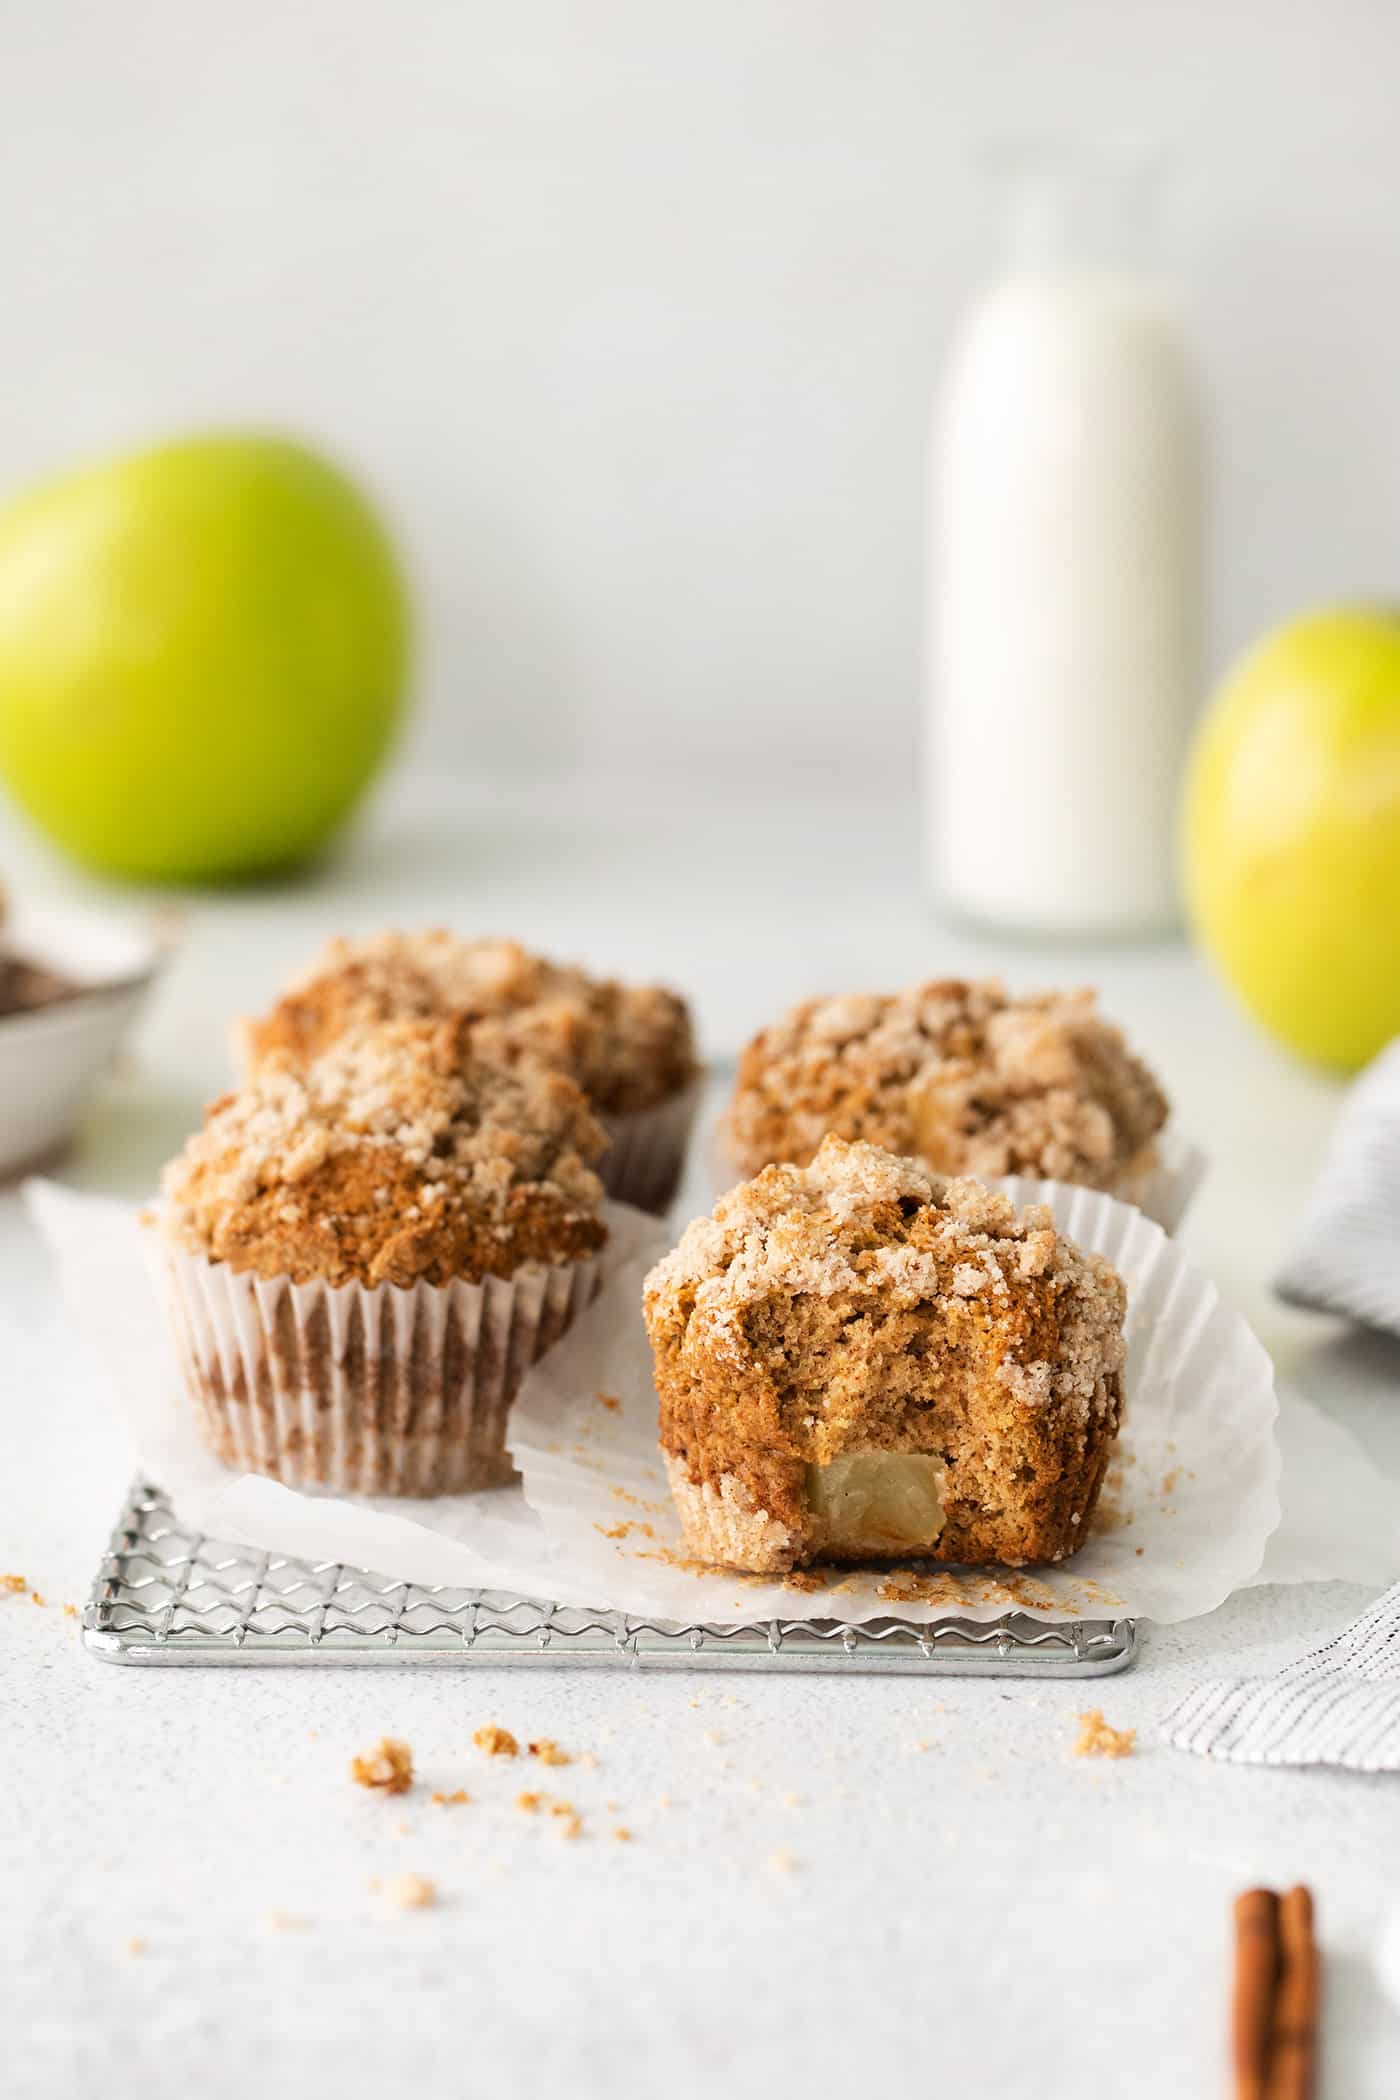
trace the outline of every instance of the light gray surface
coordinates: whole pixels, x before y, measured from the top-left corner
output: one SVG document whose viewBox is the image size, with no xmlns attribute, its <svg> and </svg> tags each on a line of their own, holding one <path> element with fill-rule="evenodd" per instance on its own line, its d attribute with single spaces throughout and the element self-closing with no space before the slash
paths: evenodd
<svg viewBox="0 0 1400 2100">
<path fill-rule="evenodd" d="M 0 85 L 0 250 L 6 266 L 5 388 L 0 391 L 0 491 L 82 456 L 212 418 L 292 424 L 339 448 L 381 487 L 414 557 L 427 614 L 425 735 L 440 756 L 605 753 L 609 765 L 659 745 L 728 779 L 737 750 L 790 761 L 794 746 L 892 785 L 913 760 L 922 611 L 923 449 L 934 372 L 962 294 L 991 253 L 972 155 L 990 133 L 1161 138 L 1177 150 L 1180 177 L 1174 242 L 1204 373 L 1212 441 L 1214 661 L 1286 615 L 1328 597 L 1391 593 L 1400 484 L 1393 203 L 1400 177 L 1391 0 L 1056 0 L 711 0 L 530 0 L 302 1 L 221 11 L 178 0 L 52 0 L 7 8 Z M 851 707 L 867 732 L 850 752 Z"/>
<path fill-rule="evenodd" d="M 51 1296 L 42 1256 L 9 1195 L 0 1202 L 0 1395 L 5 1457 L 0 1565 L 23 1571 L 54 1605 L 0 1599 L 5 1734 L 0 1802 L 0 2006 L 14 2100 L 82 2100 L 120 2088 L 153 2100 L 245 2100 L 249 2092 L 378 2100 L 387 2092 L 633 2097 L 958 2089 L 991 2100 L 1129 2090 L 1149 2100 L 1222 2092 L 1229 1897 L 1252 1880 L 1314 1882 L 1328 1954 L 1329 2100 L 1383 2100 L 1400 2078 L 1400 2022 L 1382 2004 L 1367 1964 L 1400 1853 L 1400 1790 L 1353 1775 L 1224 1769 L 1151 1744 L 1151 1720 L 1197 1676 L 1269 1668 L 1344 1622 L 1368 1594 L 1343 1585 L 1248 1592 L 1205 1621 L 1149 1634 L 1137 1668 L 1101 1686 L 557 1676 L 143 1672 L 106 1669 L 86 1658 L 57 1603 L 81 1599 L 119 1503 L 130 1464 Z M 1325 1131 L 1335 1093 L 1250 1037 L 1179 948 L 1035 957 L 977 947 L 929 923 L 913 891 L 908 819 L 848 802 L 730 796 L 719 856 L 711 807 L 653 788 L 595 813 L 447 782 L 403 786 L 345 860 L 300 892 L 257 891 L 195 908 L 184 953 L 151 1011 L 137 1064 L 94 1109 L 69 1172 L 83 1184 L 139 1194 L 206 1094 L 223 1083 L 223 1018 L 265 992 L 321 930 L 432 916 L 514 932 L 627 969 L 671 974 L 694 991 L 711 1043 L 724 1048 L 797 992 L 1001 959 L 1018 980 L 1091 977 L 1161 1066 L 1187 1124 L 1217 1158 L 1186 1240 L 1324 1405 L 1346 1395 L 1377 1458 L 1396 1460 L 1395 1360 L 1272 1304 L 1265 1286 Z M 597 1752 L 599 1769 L 522 1774 L 469 1748 L 486 1720 Z M 401 1805 L 350 1786 L 347 1759 L 388 1730 L 412 1742 L 426 1785 Z M 1102 1765 L 1071 1757 L 1077 1709 L 1145 1730 L 1141 1755 Z M 533 1782 L 578 1802 L 591 1833 L 573 1845 L 510 1805 Z M 368 1882 L 407 1869 L 438 1881 L 440 1908 L 401 1915 Z M 465 1784 L 471 1806 L 433 1808 L 425 1790 Z M 303 1930 L 269 1930 L 274 1909 L 309 1920 Z"/>
</svg>

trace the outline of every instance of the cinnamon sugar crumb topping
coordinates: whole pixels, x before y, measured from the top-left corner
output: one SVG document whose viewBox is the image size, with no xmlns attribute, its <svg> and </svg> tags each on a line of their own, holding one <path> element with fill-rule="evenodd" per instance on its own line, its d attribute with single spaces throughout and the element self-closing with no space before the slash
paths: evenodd
<svg viewBox="0 0 1400 2100">
<path fill-rule="evenodd" d="M 350 1767 L 351 1778 L 359 1785 L 394 1795 L 408 1791 L 413 1782 L 413 1764 L 410 1746 L 400 1739 L 383 1738 L 374 1751 L 354 1757 Z"/>
<path fill-rule="evenodd" d="M 616 1116 L 654 1106 L 688 1083 L 696 1067 L 689 1011 L 677 994 L 656 986 L 629 986 L 548 961 L 505 939 L 463 940 L 442 928 L 414 933 L 387 932 L 360 940 L 334 939 L 265 1017 L 242 1025 L 241 1046 L 250 1069 L 272 1056 L 305 1064 L 339 1037 L 392 1018 L 434 1019 L 458 1011 L 473 1017 L 485 1052 L 508 1063 L 524 1057 L 573 1077 L 599 1111 Z"/>
<path fill-rule="evenodd" d="M 985 1178 L 1020 1173 L 1113 1189 L 1130 1185 L 1151 1163 L 1151 1143 L 1167 1117 L 1167 1101 L 1150 1070 L 1127 1048 L 1121 1032 L 1099 1014 L 1090 989 L 1010 998 L 1000 983 L 940 979 L 890 995 L 857 995 L 805 1002 L 753 1039 L 744 1054 L 727 1124 L 737 1166 L 747 1174 L 777 1160 L 809 1161 L 826 1132 L 924 1158 L 941 1171 Z"/>
<path fill-rule="evenodd" d="M 1095 1709 L 1078 1715 L 1080 1731 L 1074 1746 L 1074 1755 L 1082 1757 L 1104 1757 L 1116 1759 L 1133 1754 L 1135 1747 L 1136 1729 L 1118 1730 L 1107 1723 L 1101 1710 Z"/>
<path fill-rule="evenodd" d="M 524 1261 L 581 1259 L 604 1241 L 601 1185 L 588 1163 L 603 1150 L 604 1135 L 575 1085 L 561 1074 L 525 1063 L 509 1070 L 481 1051 L 468 1019 L 392 1021 L 333 1041 L 321 1056 L 300 1067 L 269 1055 L 239 1092 L 220 1098 L 162 1179 L 169 1206 L 167 1227 L 179 1244 L 237 1268 L 307 1280 L 410 1283 L 510 1273 Z"/>
<path fill-rule="evenodd" d="M 1013 1398 L 1032 1405 L 1071 1401 L 1086 1413 L 1106 1405 L 1106 1381 L 1123 1366 L 1124 1285 L 1109 1263 L 1058 1236 L 1049 1209 L 1032 1204 L 1019 1213 L 1009 1197 L 968 1179 L 946 1180 L 918 1161 L 828 1136 L 808 1167 L 771 1166 L 718 1201 L 712 1218 L 696 1220 L 646 1279 L 647 1317 L 653 1329 L 670 1318 L 717 1334 L 740 1333 L 747 1314 L 777 1296 L 864 1306 L 876 1291 L 890 1307 L 956 1297 L 981 1302 L 989 1316 L 1010 1319 L 1019 1287 L 1033 1281 L 1056 1290 L 1063 1308 L 1054 1333 L 1054 1361 L 1037 1359 L 1033 1328 L 999 1366 L 995 1376 Z M 819 1433 L 807 1455 L 824 1464 L 839 1453 L 821 1448 Z"/>
</svg>

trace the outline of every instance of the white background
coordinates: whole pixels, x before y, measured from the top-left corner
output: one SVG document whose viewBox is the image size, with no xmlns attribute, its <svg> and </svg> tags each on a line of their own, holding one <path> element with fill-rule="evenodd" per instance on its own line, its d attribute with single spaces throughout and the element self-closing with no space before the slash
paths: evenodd
<svg viewBox="0 0 1400 2100">
<path fill-rule="evenodd" d="M 1393 587 L 1400 511 L 1397 19 L 1387 0 L 1024 0 L 334 0 L 218 8 L 182 0 L 51 0 L 0 14 L 1 489 L 70 459 L 213 417 L 280 422 L 323 437 L 379 486 L 412 553 L 427 627 L 420 736 L 435 753 L 516 763 L 826 767 L 875 790 L 906 778 L 917 729 L 923 438 L 932 381 L 958 302 L 992 252 L 971 161 L 978 140 L 1020 130 L 1146 134 L 1175 144 L 1180 168 L 1173 243 L 1211 403 L 1217 492 L 1215 658 L 1305 602 Z"/>
<path fill-rule="evenodd" d="M 1295 1377 L 1397 1474 L 1397 1352 L 1280 1309 L 1268 1288 L 1325 1143 L 1337 1090 L 1253 1037 L 1183 948 L 1047 957 L 969 944 L 928 920 L 919 899 L 911 765 L 917 726 L 923 430 L 940 347 L 987 250 L 969 158 L 977 138 L 1025 127 L 1160 132 L 1180 145 L 1178 248 L 1216 433 L 1216 656 L 1308 600 L 1392 587 L 1400 506 L 1397 21 L 1383 2 L 938 5 L 935 0 L 665 0 L 68 4 L 0 5 L 0 483 L 213 416 L 288 423 L 326 439 L 381 489 L 411 552 L 426 616 L 420 747 L 438 777 L 401 775 L 341 857 L 297 887 L 198 899 L 127 1068 L 92 1106 L 65 1172 L 78 1185 L 140 1196 L 227 1074 L 226 1029 L 333 929 L 437 918 L 687 989 L 709 1048 L 724 1051 L 804 992 L 1002 965 L 1012 982 L 1095 980 L 1217 1162 L 1184 1242 Z M 616 1677 L 117 1672 L 88 1659 L 59 1609 L 0 1600 L 0 2052 L 18 2100 L 488 2095 L 728 2096 L 925 2089 L 1012 2100 L 1120 2090 L 1164 2100 L 1222 2090 L 1230 1896 L 1253 1880 L 1315 1882 L 1328 1958 L 1329 2100 L 1390 2100 L 1400 2039 L 1372 1969 L 1400 1831 L 1395 1780 L 1216 1767 L 1164 1748 L 1153 1723 L 1187 1683 L 1278 1666 L 1365 1604 L 1351 1585 L 1244 1592 L 1206 1620 L 1150 1636 L 1134 1671 L 1101 1687 Z M 0 1558 L 55 1600 L 81 1600 L 131 1466 L 13 1194 L 0 1195 Z M 472 1760 L 471 1729 L 492 1719 L 599 1751 L 598 1773 L 565 1772 L 591 1833 L 569 1849 L 509 1806 L 520 1780 Z M 345 1777 L 348 1758 L 389 1728 L 412 1739 L 428 1784 L 473 1788 L 470 1810 L 368 1800 Z M 1103 1767 L 1070 1756 L 1078 1708 L 1142 1730 L 1138 1756 Z M 367 1885 L 403 1867 L 437 1879 L 441 1908 L 400 1918 Z M 541 784 L 544 771 L 634 776 L 671 763 L 681 791 Z M 78 883 L 6 840 L 15 890 Z M 634 1844 L 609 1841 L 612 1798 Z"/>
</svg>

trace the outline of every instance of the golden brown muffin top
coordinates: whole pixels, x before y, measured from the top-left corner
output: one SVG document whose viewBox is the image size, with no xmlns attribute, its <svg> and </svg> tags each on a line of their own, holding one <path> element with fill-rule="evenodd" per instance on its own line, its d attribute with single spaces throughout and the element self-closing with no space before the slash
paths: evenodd
<svg viewBox="0 0 1400 2100">
<path fill-rule="evenodd" d="M 658 986 L 627 986 L 534 956 L 514 941 L 489 939 L 466 941 L 441 928 L 415 933 L 387 932 L 360 940 L 334 939 L 265 1017 L 242 1024 L 242 1053 L 250 1069 L 273 1053 L 304 1062 L 347 1031 L 395 1017 L 435 1017 L 465 1011 L 482 1024 L 475 1039 L 478 1049 L 508 1060 L 527 1056 L 568 1074 L 602 1114 L 619 1115 L 651 1107 L 681 1090 L 697 1069 L 688 1007 L 678 995 Z"/>
<path fill-rule="evenodd" d="M 861 1321 L 916 1305 L 946 1304 L 965 1343 L 974 1329 L 1005 1342 L 997 1377 L 1019 1402 L 1052 1406 L 1086 1418 L 1111 1404 L 1110 1382 L 1123 1367 L 1124 1284 L 1110 1263 L 1059 1235 L 1048 1207 L 1032 1205 L 1019 1212 L 1009 1197 L 968 1179 L 946 1180 L 917 1161 L 828 1136 L 809 1166 L 773 1165 L 720 1200 L 711 1218 L 697 1220 L 645 1280 L 647 1322 L 653 1335 L 685 1329 L 711 1351 L 728 1351 L 739 1373 L 752 1358 L 756 1314 L 764 1333 L 772 1325 L 790 1378 L 804 1323 L 800 1317 L 784 1328 L 783 1306 L 821 1305 L 824 1326 L 841 1326 L 846 1381 L 860 1355 Z M 804 1387 L 824 1391 L 825 1428 L 838 1428 L 844 1411 L 872 1427 L 884 1395 L 857 1390 L 825 1391 L 820 1361 Z M 878 1336 L 871 1327 L 871 1361 L 879 1357 Z"/>
<path fill-rule="evenodd" d="M 240 1089 L 211 1104 L 204 1124 L 165 1171 L 166 1229 L 185 1248 L 268 1278 L 405 1285 L 510 1275 L 526 1263 L 556 1264 L 584 1258 L 605 1242 L 601 1184 L 588 1163 L 604 1149 L 604 1135 L 577 1086 L 564 1075 L 524 1061 L 512 1069 L 477 1053 L 471 1021 L 459 1016 L 440 1020 L 395 1020 L 335 1038 L 319 1055 L 301 1063 L 268 1053 Z"/>
<path fill-rule="evenodd" d="M 777 1160 L 807 1161 L 828 1131 L 924 1158 L 941 1172 L 982 1177 L 1020 1173 L 1111 1189 L 1125 1186 L 1149 1164 L 1151 1143 L 1166 1119 L 1168 1103 L 1151 1072 L 1127 1047 L 1120 1031 L 1099 1014 L 1092 989 L 1010 998 L 1000 983 L 941 979 L 891 995 L 853 995 L 805 1002 L 756 1036 L 743 1054 L 727 1126 L 735 1162 L 747 1174 Z"/>
</svg>

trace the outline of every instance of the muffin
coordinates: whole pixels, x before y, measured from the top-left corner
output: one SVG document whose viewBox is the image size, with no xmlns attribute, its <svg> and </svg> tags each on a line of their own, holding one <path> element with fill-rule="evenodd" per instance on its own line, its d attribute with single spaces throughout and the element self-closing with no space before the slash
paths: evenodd
<svg viewBox="0 0 1400 2100">
<path fill-rule="evenodd" d="M 304 1061 L 283 1060 L 269 1049 L 241 1089 L 212 1104 L 204 1124 L 165 1171 L 160 1226 L 177 1347 L 204 1437 L 220 1458 L 291 1484 L 428 1496 L 499 1484 L 514 1476 L 506 1442 L 509 1409 L 524 1373 L 595 1293 L 605 1238 L 601 1183 L 589 1164 L 603 1149 L 603 1133 L 573 1081 L 524 1059 L 509 1068 L 476 1044 L 473 1023 L 460 1017 L 389 1021 L 338 1037 Z"/>
<path fill-rule="evenodd" d="M 608 1194 L 654 1212 L 664 1209 L 674 1194 L 698 1097 L 699 1072 L 689 1011 L 680 996 L 661 987 L 624 985 L 544 960 L 509 940 L 463 941 L 444 929 L 411 934 L 389 932 L 358 941 L 335 939 L 265 1016 L 241 1025 L 241 1054 L 252 1069 L 271 1054 L 301 1064 L 348 1031 L 394 1017 L 431 1017 L 462 1010 L 477 1018 L 477 1044 L 509 1060 L 525 1055 L 565 1073 L 582 1089 L 607 1132 L 608 1147 L 600 1169 Z"/>
<path fill-rule="evenodd" d="M 859 995 L 808 1001 L 756 1036 L 743 1053 L 726 1127 L 734 1166 L 747 1176 L 774 1162 L 810 1160 L 827 1132 L 922 1159 L 941 1173 L 986 1179 L 1019 1174 L 1086 1185 L 1136 1200 L 1157 1162 L 1156 1138 L 1167 1118 L 1168 1102 L 1152 1074 L 1099 1012 L 1091 989 L 1011 998 L 999 983 L 940 979 L 891 995 Z"/>
<path fill-rule="evenodd" d="M 1086 1538 L 1121 1416 L 1126 1295 L 1116 1270 L 1062 1238 L 1045 1207 L 1016 1208 L 1007 1196 L 862 1143 L 827 1137 L 809 1166 L 771 1166 L 721 1200 L 647 1276 L 644 1298 L 660 1406 L 660 1441 L 689 1554 L 700 1560 L 756 1572 L 787 1571 L 815 1561 L 881 1562 L 921 1557 L 952 1563 L 1015 1566 L 1066 1559 Z"/>
</svg>

